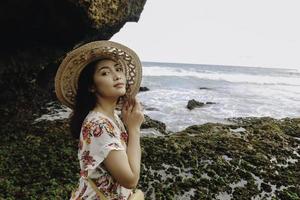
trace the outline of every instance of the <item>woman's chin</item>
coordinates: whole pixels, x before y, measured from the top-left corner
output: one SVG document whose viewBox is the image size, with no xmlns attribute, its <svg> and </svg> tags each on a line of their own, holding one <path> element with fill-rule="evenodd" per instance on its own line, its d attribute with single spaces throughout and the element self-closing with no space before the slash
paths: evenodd
<svg viewBox="0 0 300 200">
<path fill-rule="evenodd" d="M 126 90 L 124 89 L 125 90 L 121 90 L 118 92 L 118 96 L 122 96 L 126 94 Z"/>
</svg>

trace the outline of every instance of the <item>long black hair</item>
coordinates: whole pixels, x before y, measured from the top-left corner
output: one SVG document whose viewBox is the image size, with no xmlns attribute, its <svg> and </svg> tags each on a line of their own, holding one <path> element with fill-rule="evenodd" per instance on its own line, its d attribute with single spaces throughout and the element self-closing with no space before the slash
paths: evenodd
<svg viewBox="0 0 300 200">
<path fill-rule="evenodd" d="M 79 76 L 78 85 L 75 99 L 75 103 L 73 111 L 70 118 L 70 127 L 72 136 L 76 139 L 79 139 L 80 134 L 83 121 L 89 112 L 91 110 L 95 107 L 97 100 L 95 93 L 94 93 L 89 90 L 94 83 L 93 76 L 95 72 L 98 61 L 99 62 L 103 60 L 107 60 L 109 58 L 100 58 L 91 62 L 87 65 L 84 68 L 81 72 Z M 118 104 L 121 99 L 119 96 L 117 103 Z"/>
</svg>

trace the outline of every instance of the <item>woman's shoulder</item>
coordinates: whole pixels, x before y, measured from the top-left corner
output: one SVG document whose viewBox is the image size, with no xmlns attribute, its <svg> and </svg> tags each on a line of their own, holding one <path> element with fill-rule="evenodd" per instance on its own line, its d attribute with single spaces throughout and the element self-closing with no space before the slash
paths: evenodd
<svg viewBox="0 0 300 200">
<path fill-rule="evenodd" d="M 83 140 L 89 140 L 88 143 L 92 142 L 90 140 L 96 139 L 101 137 L 102 139 L 106 138 L 106 140 L 115 138 L 119 138 L 119 136 L 118 132 L 110 121 L 104 117 L 95 115 L 89 113 L 86 117 L 82 125 L 81 131 L 81 135 L 83 138 Z"/>
<path fill-rule="evenodd" d="M 100 128 L 105 128 L 108 132 L 113 133 L 114 133 L 117 135 L 119 135 L 124 132 L 126 133 L 127 132 L 122 120 L 120 116 L 118 116 L 122 113 L 115 112 L 115 121 L 112 120 L 112 119 L 101 113 L 100 112 L 90 111 L 86 117 L 82 125 L 84 126 L 82 127 L 87 127 L 90 129 Z"/>
<path fill-rule="evenodd" d="M 86 116 L 84 120 L 84 122 L 91 123 L 89 122 L 93 122 L 97 123 L 96 122 L 100 123 L 109 122 L 107 118 L 105 116 L 98 112 L 90 111 L 89 112 Z"/>
<path fill-rule="evenodd" d="M 109 120 L 102 116 L 96 115 L 95 113 L 91 112 L 89 112 L 85 118 L 82 124 L 82 130 L 93 130 L 106 127 L 112 127 L 112 125 Z M 111 128 L 110 129 L 112 132 Z"/>
</svg>

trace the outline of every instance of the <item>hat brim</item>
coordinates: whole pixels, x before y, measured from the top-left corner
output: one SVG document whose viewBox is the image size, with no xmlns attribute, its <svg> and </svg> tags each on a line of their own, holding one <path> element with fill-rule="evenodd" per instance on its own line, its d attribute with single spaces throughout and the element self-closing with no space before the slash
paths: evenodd
<svg viewBox="0 0 300 200">
<path fill-rule="evenodd" d="M 121 97 L 116 107 L 117 110 L 121 110 L 123 105 L 124 101 L 129 98 L 134 98 L 139 91 L 140 86 L 142 78 L 142 66 L 141 62 L 139 58 L 135 52 L 129 48 L 121 44 L 115 42 L 109 41 L 94 41 L 81 46 L 69 52 L 63 60 L 58 69 L 55 78 L 55 92 L 57 97 L 61 103 L 67 106 L 72 109 L 74 109 L 75 103 L 75 99 L 78 86 L 78 80 L 81 72 L 84 68 L 88 64 L 93 61 L 102 58 L 107 58 L 118 61 L 122 66 L 125 74 L 126 80 L 126 94 Z"/>
</svg>

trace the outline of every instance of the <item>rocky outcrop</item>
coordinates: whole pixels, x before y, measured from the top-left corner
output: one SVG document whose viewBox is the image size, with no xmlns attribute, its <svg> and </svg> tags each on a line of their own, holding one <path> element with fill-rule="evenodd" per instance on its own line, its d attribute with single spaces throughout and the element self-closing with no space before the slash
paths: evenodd
<svg viewBox="0 0 300 200">
<path fill-rule="evenodd" d="M 26 0 L 22 1 L 10 0 L 10 1 L 0 1 L 0 17 L 1 27 L 0 38 L 1 42 L 0 51 L 0 103 L 0 119 L 5 125 L 10 118 L 6 116 L 17 114 L 22 116 L 26 112 L 39 115 L 40 113 L 40 108 L 49 102 L 57 100 L 54 90 L 54 79 L 56 71 L 66 53 L 76 46 L 89 41 L 98 39 L 105 40 L 110 39 L 115 33 L 119 31 L 126 22 L 137 22 L 145 4 L 146 0 L 50 0 Z"/>
<path fill-rule="evenodd" d="M 166 125 L 164 123 L 157 120 L 151 119 L 149 116 L 145 115 L 144 114 L 145 121 L 142 123 L 141 127 L 142 129 L 153 128 L 160 132 L 161 133 L 165 135 L 169 134 L 170 132 L 169 133 L 166 129 Z"/>
<path fill-rule="evenodd" d="M 36 46 L 41 47 L 41 46 L 62 47 L 66 46 L 70 47 L 80 42 L 85 42 L 100 39 L 106 40 L 112 37 L 115 33 L 119 31 L 126 22 L 137 22 L 143 9 L 146 0 L 83 0 L 26 0 L 22 1 L 14 0 L 7 1 L 0 2 L 0 11 L 1 33 L 0 31 L 1 49 L 7 50 L 7 48 L 14 49 L 22 47 L 28 49 Z"/>
<path fill-rule="evenodd" d="M 232 124 L 228 125 L 212 123 L 191 126 L 182 131 L 167 136 L 147 137 L 141 137 L 142 158 L 141 174 L 138 187 L 144 191 L 147 199 L 183 199 L 187 200 L 212 199 L 280 199 L 295 200 L 300 198 L 300 166 L 299 162 L 300 156 L 300 118 L 294 119 L 287 118 L 279 120 L 268 118 L 231 118 Z M 0 164 L 0 199 L 69 199 L 72 190 L 77 186 L 79 175 L 79 168 L 77 155 L 78 141 L 73 139 L 69 133 L 69 128 L 67 120 L 41 121 L 32 126 L 32 121 L 27 119 L 20 121 L 15 117 L 10 119 L 10 123 L 2 129 L 6 134 L 1 137 Z M 10 170 L 13 165 L 15 170 Z"/>
<path fill-rule="evenodd" d="M 234 124 L 229 125 L 210 123 L 202 125 L 194 125 L 182 131 L 169 136 L 153 138 L 143 138 L 143 167 L 141 181 L 140 185 L 151 199 L 272 199 L 300 199 L 300 128 L 300 119 L 293 119 L 287 118 L 280 120 L 269 118 L 240 118 L 231 120 Z"/>
</svg>

